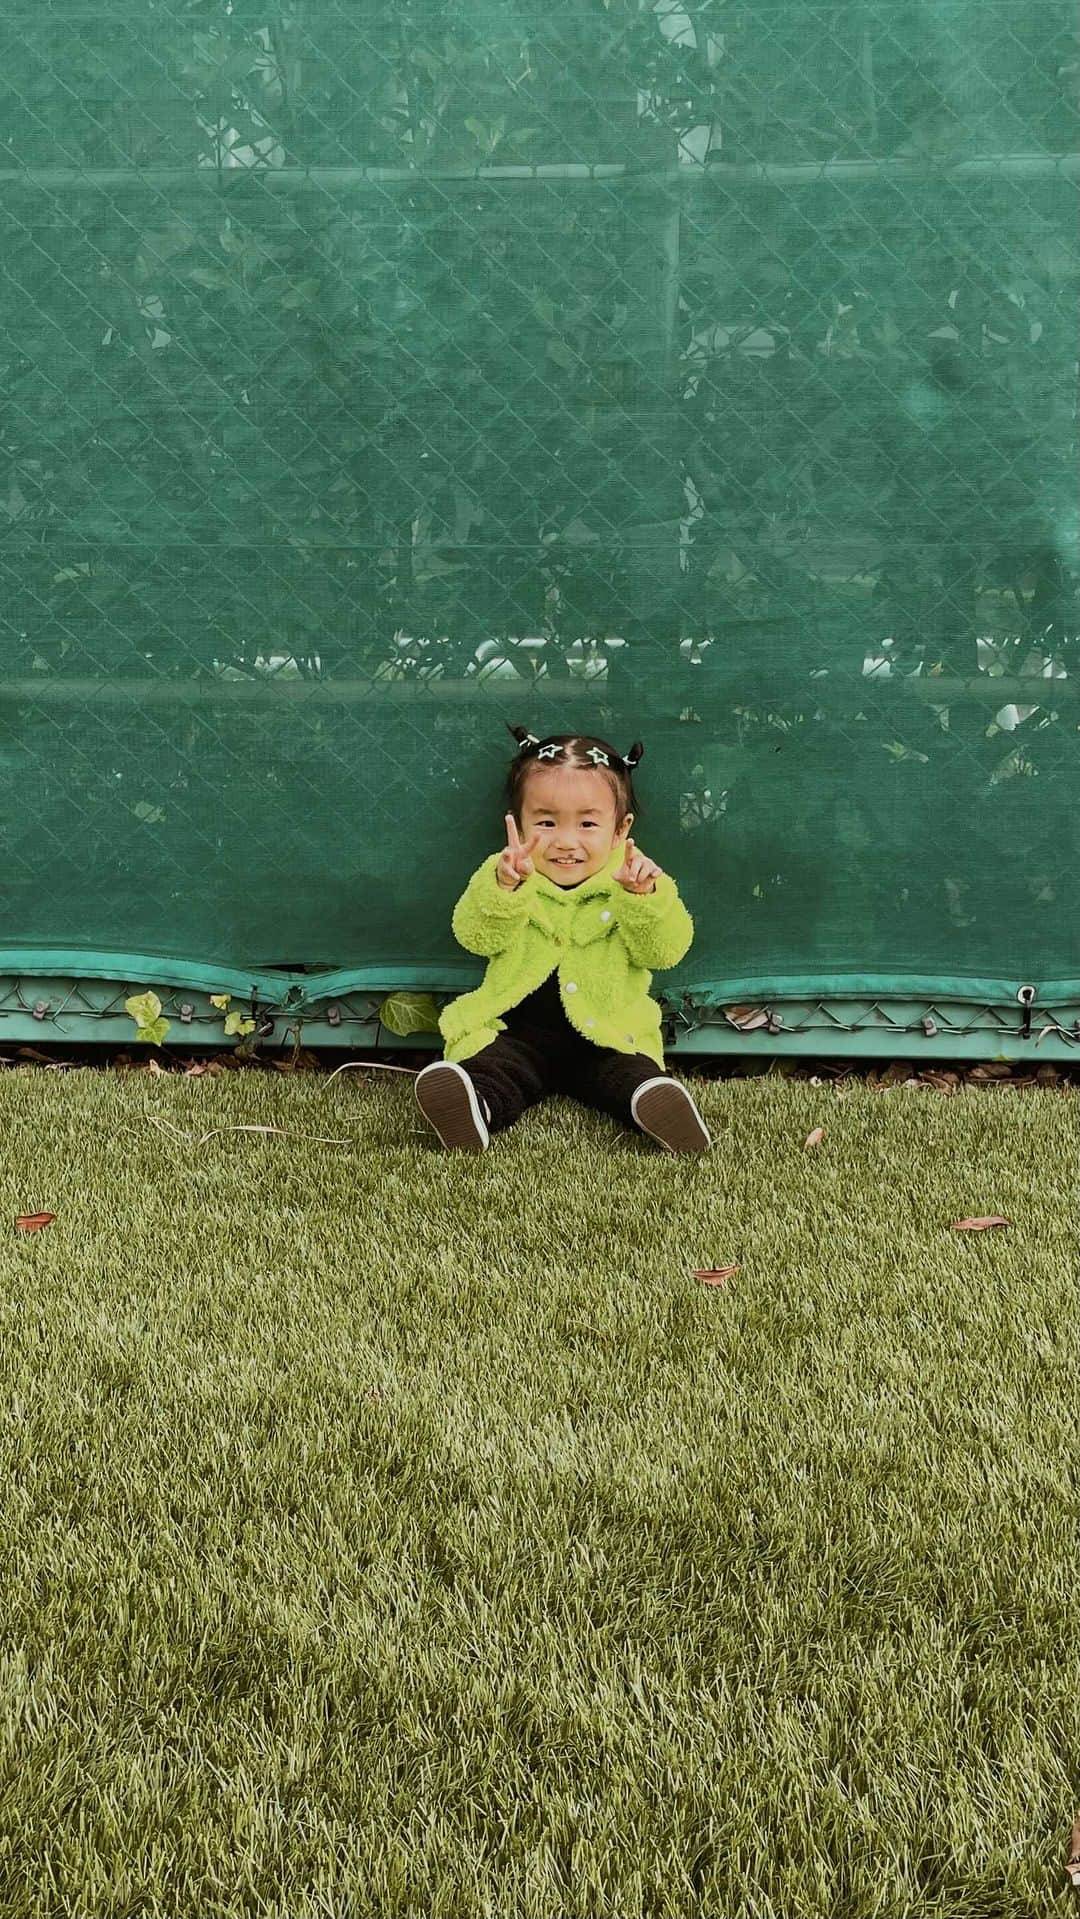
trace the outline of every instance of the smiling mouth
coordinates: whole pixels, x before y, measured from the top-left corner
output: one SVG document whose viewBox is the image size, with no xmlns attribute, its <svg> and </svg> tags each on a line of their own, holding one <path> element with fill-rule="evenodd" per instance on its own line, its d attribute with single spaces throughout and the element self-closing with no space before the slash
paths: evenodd
<svg viewBox="0 0 1080 1919">
<path fill-rule="evenodd" d="M 584 862 L 578 859 L 556 858 L 552 857 L 550 863 L 563 866 L 568 866 Z"/>
</svg>

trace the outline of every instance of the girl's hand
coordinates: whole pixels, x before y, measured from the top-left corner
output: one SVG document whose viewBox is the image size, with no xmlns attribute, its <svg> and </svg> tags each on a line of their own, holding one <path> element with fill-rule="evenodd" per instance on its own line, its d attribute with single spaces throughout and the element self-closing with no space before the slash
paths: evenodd
<svg viewBox="0 0 1080 1919">
<path fill-rule="evenodd" d="M 515 890 L 522 880 L 535 871 L 531 855 L 543 835 L 537 830 L 524 845 L 521 841 L 513 814 L 509 812 L 505 817 L 507 836 L 507 845 L 500 857 L 496 871 L 497 883 L 505 890 Z"/>
<path fill-rule="evenodd" d="M 625 855 L 623 864 L 613 877 L 628 892 L 639 895 L 654 893 L 656 877 L 661 875 L 663 870 L 657 864 L 638 852 L 632 839 L 628 838 L 625 844 Z"/>
</svg>

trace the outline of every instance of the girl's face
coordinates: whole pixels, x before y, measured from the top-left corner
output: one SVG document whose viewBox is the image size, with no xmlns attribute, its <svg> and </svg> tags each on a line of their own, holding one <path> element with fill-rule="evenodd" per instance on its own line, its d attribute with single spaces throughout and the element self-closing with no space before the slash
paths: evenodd
<svg viewBox="0 0 1080 1919">
<path fill-rule="evenodd" d="M 599 769 L 557 768 L 531 769 L 524 788 L 520 828 L 525 840 L 536 830 L 542 836 L 532 856 L 536 870 L 561 887 L 574 886 L 602 870 L 617 843 L 625 842 L 634 818 L 629 813 L 616 829 L 616 804 L 611 785 Z"/>
</svg>

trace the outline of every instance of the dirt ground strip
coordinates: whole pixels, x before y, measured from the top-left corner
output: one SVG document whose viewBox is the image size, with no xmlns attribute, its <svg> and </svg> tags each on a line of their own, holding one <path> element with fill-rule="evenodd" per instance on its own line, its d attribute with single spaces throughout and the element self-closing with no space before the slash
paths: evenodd
<svg viewBox="0 0 1080 1919">
<path fill-rule="evenodd" d="M 770 1074 L 820 1085 L 832 1085 L 841 1094 L 846 1085 L 860 1083 L 880 1091 L 908 1085 L 952 1096 L 968 1087 L 1003 1092 L 1035 1088 L 1070 1090 L 1080 1087 L 1080 1048 L 1076 1062 L 921 1062 L 901 1059 L 887 1062 L 774 1058 L 737 1059 L 729 1055 L 670 1058 L 675 1070 L 691 1079 L 726 1080 Z M 331 1076 L 346 1066 L 351 1073 L 386 1072 L 412 1076 L 439 1054 L 403 1049 L 353 1052 L 337 1051 L 268 1053 L 243 1048 L 199 1056 L 149 1052 L 113 1052 L 93 1047 L 46 1050 L 19 1045 L 0 1054 L 0 1070 L 63 1071 L 79 1067 L 126 1073 L 213 1076 L 240 1071 Z"/>
</svg>

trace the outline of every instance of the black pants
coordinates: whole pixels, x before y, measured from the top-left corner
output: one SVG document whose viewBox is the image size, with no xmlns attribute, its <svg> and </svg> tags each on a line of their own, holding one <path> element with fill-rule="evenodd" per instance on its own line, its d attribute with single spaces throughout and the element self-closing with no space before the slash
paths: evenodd
<svg viewBox="0 0 1080 1919">
<path fill-rule="evenodd" d="M 517 1023 L 480 1052 L 461 1063 L 492 1112 L 488 1130 L 493 1134 L 512 1125 L 526 1109 L 555 1093 L 567 1094 L 582 1104 L 605 1113 L 627 1128 L 635 1127 L 629 1102 L 638 1085 L 664 1074 L 664 1068 L 644 1054 L 623 1054 L 585 1040 L 565 1020 L 563 1027 Z"/>
</svg>

